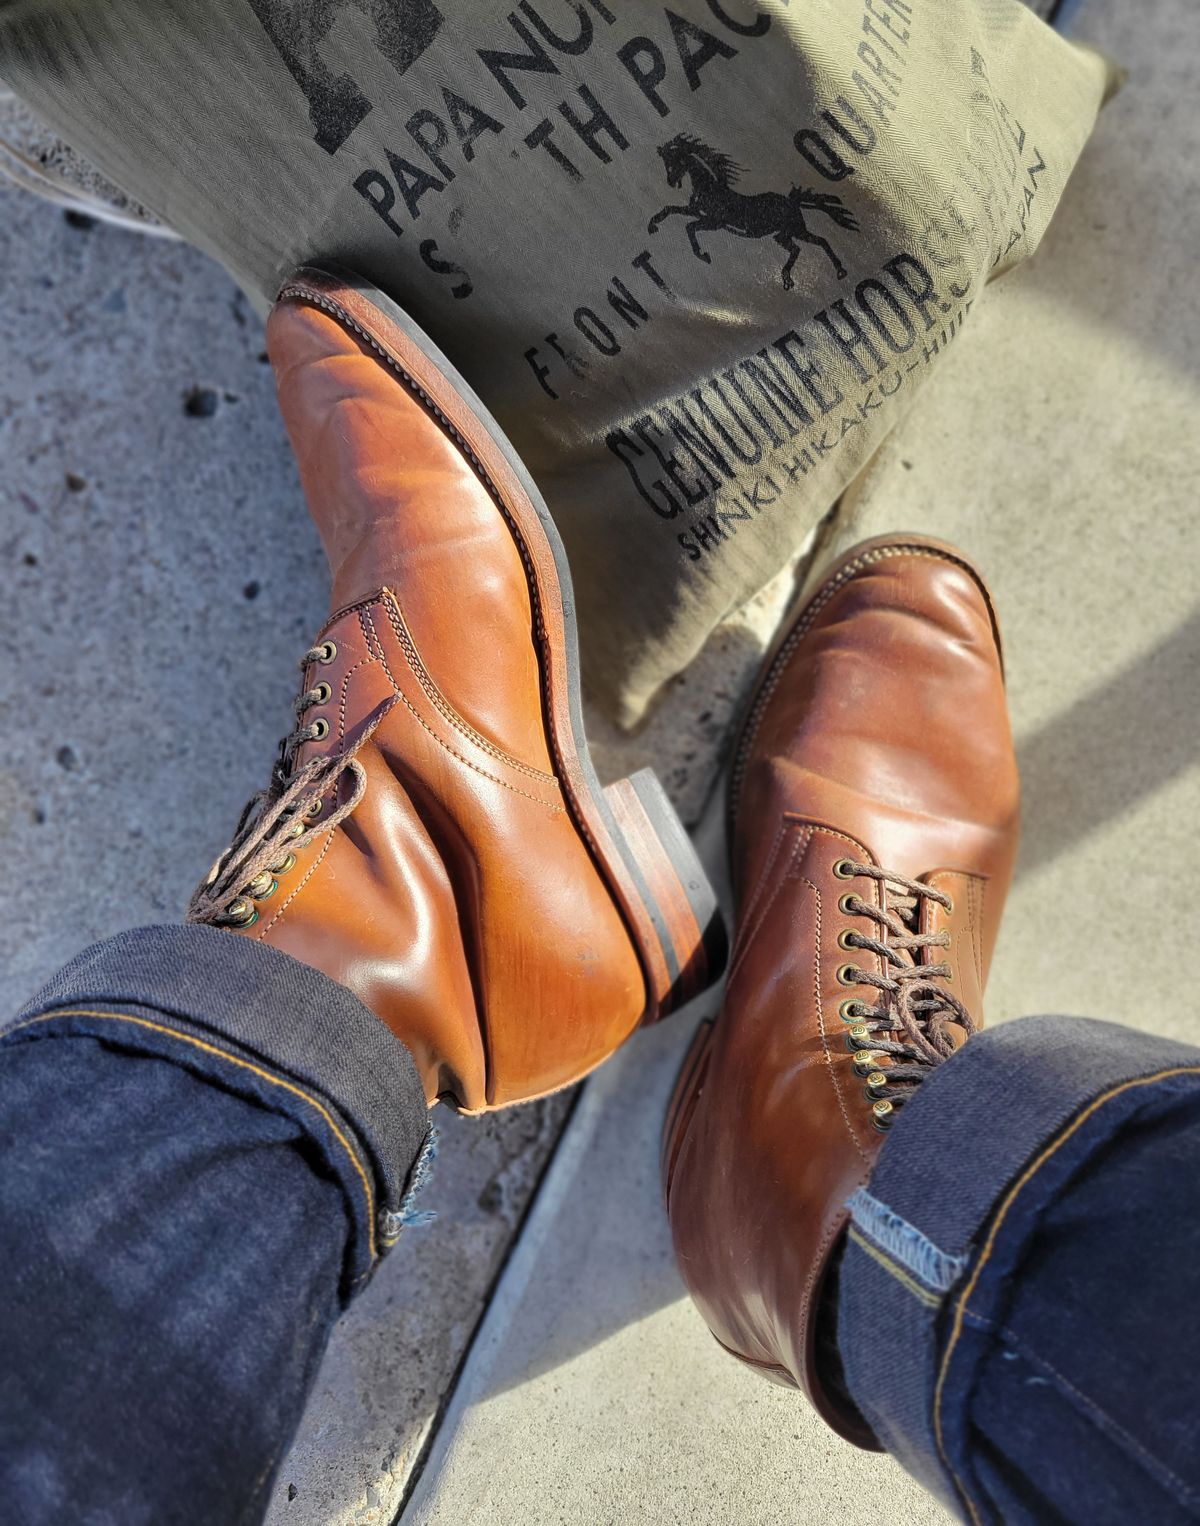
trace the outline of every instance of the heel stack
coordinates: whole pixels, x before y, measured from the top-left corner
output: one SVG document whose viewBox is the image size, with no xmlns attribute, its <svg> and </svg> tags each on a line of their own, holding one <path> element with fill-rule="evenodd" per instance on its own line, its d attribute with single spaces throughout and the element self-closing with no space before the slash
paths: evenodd
<svg viewBox="0 0 1200 1526">
<path fill-rule="evenodd" d="M 640 886 L 649 927 L 642 932 L 643 956 L 650 992 L 643 1024 L 660 1020 L 709 987 L 723 971 L 728 943 L 716 896 L 687 833 L 652 769 L 645 769 L 604 789 L 604 796 L 625 850 L 625 858 Z"/>
</svg>

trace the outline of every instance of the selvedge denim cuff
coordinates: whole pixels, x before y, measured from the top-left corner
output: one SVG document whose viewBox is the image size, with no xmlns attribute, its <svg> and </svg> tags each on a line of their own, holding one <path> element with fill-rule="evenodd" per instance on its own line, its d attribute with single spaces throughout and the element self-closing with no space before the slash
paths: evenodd
<svg viewBox="0 0 1200 1526">
<path fill-rule="evenodd" d="M 988 1302 L 1013 1272 L 1022 1246 L 1043 1211 L 1086 1160 L 1134 1116 L 1180 1086 L 1200 1084 L 1200 1052 L 1187 1045 L 1097 1020 L 1063 1017 L 1026 1018 L 980 1034 L 927 1078 L 890 1131 L 869 1183 L 849 1200 L 852 1218 L 839 1276 L 838 1343 L 848 1388 L 881 1444 L 932 1492 L 963 1518 L 981 1519 L 973 1506 L 963 1433 L 975 1359 L 971 1330 L 986 1323 Z"/>
<path fill-rule="evenodd" d="M 431 1160 L 433 1138 L 423 1089 L 409 1051 L 348 989 L 278 950 L 204 925 L 138 928 L 91 946 L 62 969 L 0 1033 L 0 1045 L 85 1034 L 114 1047 L 170 1059 L 221 1087 L 288 1116 L 300 1124 L 345 1194 L 351 1226 L 342 1296 L 356 1293 L 405 1224 L 421 1219 L 411 1206 Z"/>
</svg>

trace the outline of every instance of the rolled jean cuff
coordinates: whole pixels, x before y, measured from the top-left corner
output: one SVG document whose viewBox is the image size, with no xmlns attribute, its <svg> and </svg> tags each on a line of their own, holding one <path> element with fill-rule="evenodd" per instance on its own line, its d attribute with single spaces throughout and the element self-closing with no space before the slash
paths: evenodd
<svg viewBox="0 0 1200 1526">
<path fill-rule="evenodd" d="M 433 1140 L 423 1088 L 408 1049 L 347 988 L 278 950 L 228 932 L 200 925 L 138 928 L 91 946 L 60 971 L 0 1033 L 0 1046 L 86 1034 L 114 1048 L 167 1058 L 226 1090 L 295 1120 L 315 1150 L 321 1169 L 342 1186 L 351 1226 L 341 1292 L 346 1301 L 365 1284 L 380 1256 L 395 1243 L 404 1225 L 422 1218 L 411 1206 L 432 1158 Z"/>
<path fill-rule="evenodd" d="M 979 1035 L 926 1080 L 890 1131 L 869 1182 L 850 1199 L 851 1221 L 838 1282 L 838 1345 L 848 1389 L 881 1444 L 956 1513 L 979 1521 L 987 1516 L 972 1505 L 967 1415 L 973 1382 L 992 1313 L 1042 1216 L 1084 1164 L 1138 1113 L 1167 1104 L 1174 1091 L 1200 1084 L 1200 1050 L 1098 1020 L 1042 1016 L 1012 1022 Z"/>
</svg>

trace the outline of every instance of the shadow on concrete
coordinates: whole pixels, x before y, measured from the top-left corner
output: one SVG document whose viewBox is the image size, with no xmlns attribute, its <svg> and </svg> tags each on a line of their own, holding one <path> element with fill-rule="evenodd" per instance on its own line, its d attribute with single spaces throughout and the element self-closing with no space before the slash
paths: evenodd
<svg viewBox="0 0 1200 1526">
<path fill-rule="evenodd" d="M 1199 608 L 1183 625 L 1147 654 L 1080 699 L 1017 746 L 1023 793 L 1023 839 L 1018 873 L 1036 871 L 1084 837 L 1127 812 L 1192 765 L 1200 752 L 1200 708 L 1195 691 L 1200 670 L 1200 612 Z"/>
<path fill-rule="evenodd" d="M 1165 58 L 1153 77 L 1134 66 L 1121 91 L 1101 110 L 1092 139 L 1086 145 L 1032 263 L 1026 270 L 1026 290 L 1036 287 L 1038 300 L 1074 309 L 1095 329 L 1111 328 L 1133 341 L 1138 350 L 1160 357 L 1184 375 L 1194 376 L 1200 312 L 1193 290 L 1179 280 L 1187 249 L 1196 247 L 1200 221 L 1189 205 L 1181 142 L 1163 151 L 1164 127 L 1175 109 L 1174 96 L 1185 92 L 1190 44 L 1200 28 L 1194 19 L 1171 22 L 1180 31 L 1175 80 Z M 1142 11 L 1106 6 L 1093 24 L 1092 11 L 1079 7 L 1070 29 L 1072 38 L 1102 47 L 1118 65 L 1147 53 L 1136 34 L 1152 25 Z M 1147 109 L 1147 95 L 1170 104 L 1163 113 Z M 1129 379 L 1116 376 L 1114 386 L 1126 386 Z"/>
<path fill-rule="evenodd" d="M 477 1369 L 467 1380 L 467 1397 L 474 1402 L 516 1387 L 576 1359 L 686 1295 L 674 1261 L 658 1173 L 659 1140 L 668 1097 L 694 1027 L 686 1016 L 640 1034 L 588 1084 L 552 1163 L 486 1319 Z M 720 1000 L 706 997 L 695 1003 L 693 1017 L 714 1013 Z M 698 1341 L 709 1339 L 697 1315 L 695 1334 Z"/>
</svg>

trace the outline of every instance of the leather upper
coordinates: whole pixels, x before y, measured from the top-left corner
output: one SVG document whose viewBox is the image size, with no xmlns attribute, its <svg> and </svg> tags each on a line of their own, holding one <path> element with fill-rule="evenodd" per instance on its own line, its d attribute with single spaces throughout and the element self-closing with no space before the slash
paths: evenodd
<svg viewBox="0 0 1200 1526">
<path fill-rule="evenodd" d="M 690 1109 L 672 1146 L 668 1209 L 681 1271 L 716 1337 L 739 1356 L 805 1386 L 834 1426 L 860 1444 L 872 1444 L 862 1421 L 822 1387 L 814 1353 L 815 1316 L 825 1269 L 846 1224 L 845 1200 L 866 1180 L 883 1141 L 847 1040 L 842 1003 L 876 994 L 838 978 L 848 965 L 882 971 L 879 954 L 839 946 L 839 934 L 879 930 L 839 905 L 848 892 L 876 906 L 890 895 L 876 880 L 838 876 L 843 860 L 856 860 L 933 885 L 952 897 L 952 913 L 922 899 L 921 931 L 951 930 L 951 949 L 924 950 L 919 958 L 950 961 L 953 991 L 981 1023 L 981 999 L 1017 845 L 1018 787 L 994 616 L 983 583 L 957 552 L 914 537 L 869 544 L 846 557 L 801 613 L 762 682 L 735 767 L 732 846 L 738 925 L 726 999 Z"/>
<path fill-rule="evenodd" d="M 542 663 L 530 594 L 531 567 L 497 497 L 473 466 L 469 424 L 455 427 L 399 380 L 371 343 L 313 304 L 278 304 L 268 325 L 270 355 L 306 495 L 330 559 L 335 613 L 316 643 L 334 642 L 336 654 L 307 668 L 305 686 L 329 685 L 329 698 L 304 714 L 329 724 L 328 736 L 303 744 L 295 764 L 347 749 L 378 723 L 356 756 L 366 773 L 363 797 L 342 824 L 307 841 L 243 935 L 270 942 L 348 985 L 411 1049 L 431 1101 L 443 1094 L 470 1112 L 537 1095 L 567 1084 L 605 1057 L 638 1025 L 646 1003 L 645 977 L 624 921 L 564 800 L 547 739 Z M 432 399 L 448 385 L 431 364 L 415 382 Z M 352 780 L 344 773 L 323 804 L 328 813 L 348 797 Z"/>
<path fill-rule="evenodd" d="M 436 655 L 437 675 L 463 719 L 496 745 L 538 770 L 552 771 L 542 716 L 542 677 L 531 631 L 533 622 L 528 572 L 512 530 L 467 456 L 468 442 L 457 443 L 370 346 L 321 309 L 283 301 L 272 311 L 266 331 L 281 409 L 300 471 L 305 497 L 325 548 L 332 574 L 331 607 L 337 611 L 388 587 L 403 608 L 407 626 L 418 649 Z"/>
</svg>

